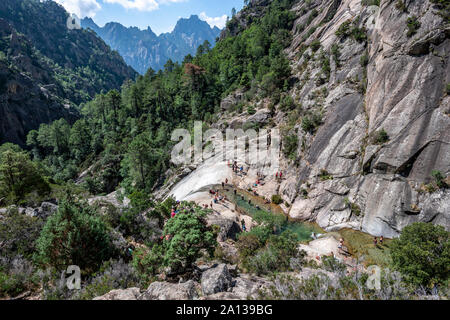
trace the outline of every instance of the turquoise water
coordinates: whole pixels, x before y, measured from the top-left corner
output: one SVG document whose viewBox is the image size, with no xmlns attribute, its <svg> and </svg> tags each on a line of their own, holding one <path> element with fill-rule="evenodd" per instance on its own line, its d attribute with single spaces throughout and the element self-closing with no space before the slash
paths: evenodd
<svg viewBox="0 0 450 320">
<path fill-rule="evenodd" d="M 277 224 L 281 225 L 281 229 L 279 233 L 289 230 L 296 234 L 298 241 L 303 242 L 312 240 L 311 234 L 315 232 L 316 234 L 324 232 L 319 228 L 316 225 L 304 222 L 297 222 L 289 221 L 282 211 L 281 207 L 271 204 L 265 204 L 262 199 L 247 192 L 238 192 L 236 196 L 234 194 L 232 190 L 228 190 L 227 195 L 236 205 L 237 210 L 254 218 L 259 215 L 271 215 L 273 219 L 277 221 Z M 247 200 L 252 200 L 250 205 Z"/>
</svg>

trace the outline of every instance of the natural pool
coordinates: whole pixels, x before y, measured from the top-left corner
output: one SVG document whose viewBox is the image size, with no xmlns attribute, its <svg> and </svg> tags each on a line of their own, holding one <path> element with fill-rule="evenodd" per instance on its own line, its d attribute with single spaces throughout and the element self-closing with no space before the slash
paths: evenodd
<svg viewBox="0 0 450 320">
<path fill-rule="evenodd" d="M 290 221 L 284 213 L 280 206 L 272 204 L 266 204 L 263 199 L 247 191 L 241 190 L 237 190 L 236 196 L 234 193 L 234 189 L 230 188 L 224 192 L 227 196 L 236 206 L 236 210 L 254 218 L 259 215 L 265 215 L 272 214 L 277 221 L 281 221 L 281 229 L 277 230 L 277 234 L 290 229 L 295 235 L 296 233 L 298 241 L 303 242 L 312 240 L 312 233 L 320 234 L 325 232 L 319 227 L 312 223 L 296 221 Z"/>
</svg>

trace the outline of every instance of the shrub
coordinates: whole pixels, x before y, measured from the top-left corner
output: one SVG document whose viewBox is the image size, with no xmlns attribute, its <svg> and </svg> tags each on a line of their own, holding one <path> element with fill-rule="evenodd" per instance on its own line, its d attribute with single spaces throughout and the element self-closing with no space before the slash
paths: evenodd
<svg viewBox="0 0 450 320">
<path fill-rule="evenodd" d="M 117 261 L 110 260 L 104 263 L 100 269 L 89 282 L 78 294 L 78 299 L 87 300 L 91 300 L 96 297 L 101 296 L 113 290 L 130 288 L 139 286 L 139 279 L 134 269 L 128 264 L 121 260 Z"/>
<path fill-rule="evenodd" d="M 321 169 L 319 175 L 319 177 L 322 181 L 331 180 L 333 179 L 333 177 L 327 170 L 323 169 Z"/>
<path fill-rule="evenodd" d="M 376 132 L 375 133 L 373 137 L 373 143 L 378 144 L 383 144 L 389 141 L 389 136 L 383 127 L 382 129 Z"/>
<path fill-rule="evenodd" d="M 310 45 L 311 48 L 313 52 L 316 52 L 321 46 L 321 44 L 319 40 L 317 39 L 315 39 Z"/>
<path fill-rule="evenodd" d="M 35 250 L 35 243 L 39 236 L 44 223 L 41 219 L 29 217 L 25 214 L 19 213 L 15 207 L 7 211 L 0 224 L 0 240 L 2 251 L 2 257 L 12 257 L 18 254 L 27 257 L 31 257 Z"/>
<path fill-rule="evenodd" d="M 280 110 L 284 112 L 289 111 L 295 109 L 296 106 L 293 98 L 289 95 L 285 95 L 281 100 L 280 105 Z"/>
<path fill-rule="evenodd" d="M 249 115 L 254 115 L 256 112 L 256 108 L 255 110 L 254 106 L 248 106 L 247 111 Z"/>
<path fill-rule="evenodd" d="M 407 35 L 408 37 L 412 37 L 417 31 L 420 27 L 421 25 L 416 16 L 412 16 L 408 18 L 406 22 L 407 24 L 407 30 L 408 28 Z"/>
<path fill-rule="evenodd" d="M 341 38 L 348 36 L 350 33 L 350 28 L 351 22 L 352 21 L 348 20 L 344 22 L 339 26 L 339 27 L 335 33 L 337 37 L 343 37 Z"/>
<path fill-rule="evenodd" d="M 140 249 L 136 250 L 133 254 L 133 258 L 132 265 L 142 283 L 147 285 L 151 283 L 160 270 L 163 264 L 163 249 L 161 245 L 155 244 L 152 248 L 148 250 L 144 249 Z"/>
<path fill-rule="evenodd" d="M 115 253 L 108 231 L 107 226 L 95 211 L 91 207 L 75 203 L 69 200 L 63 200 L 60 205 L 58 211 L 48 219 L 37 241 L 37 248 L 38 252 L 37 257 L 38 261 L 43 264 L 53 266 L 59 269 L 64 269 L 71 265 L 78 265 L 83 272 L 90 273 L 97 270 L 103 262 L 113 257 Z"/>
<path fill-rule="evenodd" d="M 407 12 L 407 9 L 403 0 L 398 0 L 395 7 L 397 7 L 395 8 L 402 12 Z"/>
<path fill-rule="evenodd" d="M 279 195 L 272 195 L 272 199 L 271 197 L 272 203 L 273 203 L 277 205 L 281 205 L 279 204 L 283 203 L 283 200 L 281 196 Z"/>
<path fill-rule="evenodd" d="M 320 113 L 313 113 L 303 117 L 301 126 L 304 131 L 313 134 L 316 130 L 322 123 L 322 117 Z"/>
<path fill-rule="evenodd" d="M 297 246 L 298 244 L 296 235 L 290 231 L 286 231 L 279 235 L 271 235 L 268 239 L 264 248 L 259 249 L 253 256 L 246 259 L 245 264 L 249 270 L 259 275 L 268 274 L 275 272 L 281 272 L 290 270 L 290 265 L 291 259 L 298 259 L 302 260 L 303 254 L 297 250 Z"/>
<path fill-rule="evenodd" d="M 286 157 L 294 161 L 297 156 L 298 144 L 298 137 L 296 134 L 292 134 L 287 136 L 283 139 L 283 152 Z"/>
<path fill-rule="evenodd" d="M 450 240 L 449 233 L 441 226 L 437 226 L 427 223 L 413 223 L 405 228 L 399 238 L 394 240 L 391 245 L 391 251 L 393 263 L 393 267 L 405 276 L 405 280 L 409 283 L 430 288 L 437 284 L 443 284 L 448 281 L 450 274 Z"/>
<path fill-rule="evenodd" d="M 447 186 L 446 181 L 445 183 L 445 178 L 441 172 L 437 170 L 433 170 L 431 174 L 432 176 L 435 180 L 435 182 L 438 188 L 446 188 Z"/>
</svg>

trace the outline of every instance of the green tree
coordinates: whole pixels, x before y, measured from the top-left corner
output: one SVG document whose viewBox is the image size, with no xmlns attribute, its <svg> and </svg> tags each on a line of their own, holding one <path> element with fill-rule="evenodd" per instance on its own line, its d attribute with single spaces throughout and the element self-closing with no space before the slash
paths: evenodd
<svg viewBox="0 0 450 320">
<path fill-rule="evenodd" d="M 35 191 L 40 195 L 45 195 L 49 193 L 50 189 L 48 184 L 41 175 L 36 164 L 31 161 L 28 154 L 24 151 L 20 150 L 20 148 L 11 144 L 5 144 L 0 149 L 0 198 L 6 198 L 8 203 L 16 203 L 21 200 L 23 200 L 28 193 Z"/>
<path fill-rule="evenodd" d="M 115 256 L 115 251 L 112 244 L 107 227 L 101 218 L 92 207 L 87 206 L 68 200 L 63 200 L 60 204 L 57 212 L 48 219 L 37 242 L 37 261 L 45 265 L 50 265 L 60 269 L 64 269 L 70 265 L 76 265 L 80 267 L 83 272 L 90 273 L 97 270 L 103 262 Z"/>
<path fill-rule="evenodd" d="M 205 218 L 206 214 L 203 209 L 195 208 L 185 208 L 173 218 L 168 221 L 164 229 L 164 236 L 170 240 L 164 241 L 164 265 L 170 267 L 173 272 L 182 271 L 191 268 L 193 264 L 201 255 L 201 250 L 204 249 L 212 256 L 216 245 L 215 235 L 210 227 L 207 227 Z"/>
<path fill-rule="evenodd" d="M 448 283 L 450 272 L 450 240 L 449 233 L 441 226 L 437 226 L 427 223 L 415 223 L 406 227 L 402 232 L 401 236 L 393 241 L 391 247 L 391 251 L 394 268 L 402 273 L 406 277 L 406 281 L 414 285 L 421 285 L 429 288 L 437 284 L 441 284 Z"/>
</svg>

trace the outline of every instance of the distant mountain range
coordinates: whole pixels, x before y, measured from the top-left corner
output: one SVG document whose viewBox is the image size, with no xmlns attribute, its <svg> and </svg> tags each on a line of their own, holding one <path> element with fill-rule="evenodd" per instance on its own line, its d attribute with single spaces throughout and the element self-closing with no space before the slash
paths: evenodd
<svg viewBox="0 0 450 320">
<path fill-rule="evenodd" d="M 104 27 L 100 27 L 90 18 L 84 18 L 81 22 L 82 27 L 86 29 L 89 28 L 96 32 L 112 49 L 117 50 L 128 64 L 143 75 L 150 67 L 157 71 L 164 68 L 165 63 L 170 59 L 175 62 L 181 62 L 186 55 L 191 54 L 195 54 L 199 45 L 203 44 L 207 39 L 213 47 L 221 31 L 218 27 L 211 28 L 207 22 L 200 20 L 196 14 L 187 19 L 180 19 L 172 32 L 162 34 L 158 36 L 148 27 L 145 31 L 133 26 L 128 28 L 119 23 L 113 22 L 107 23 Z"/>
<path fill-rule="evenodd" d="M 26 136 L 29 131 L 38 128 L 40 124 L 64 118 L 70 122 L 78 119 L 79 113 L 76 107 L 81 103 L 89 101 L 98 93 L 120 88 L 126 80 L 133 80 L 138 76 L 137 72 L 127 65 L 121 56 L 110 48 L 103 40 L 90 30 L 69 30 L 66 23 L 69 15 L 62 6 L 52 1 L 28 0 L 0 0 L 0 143 L 11 142 L 25 146 Z"/>
</svg>

